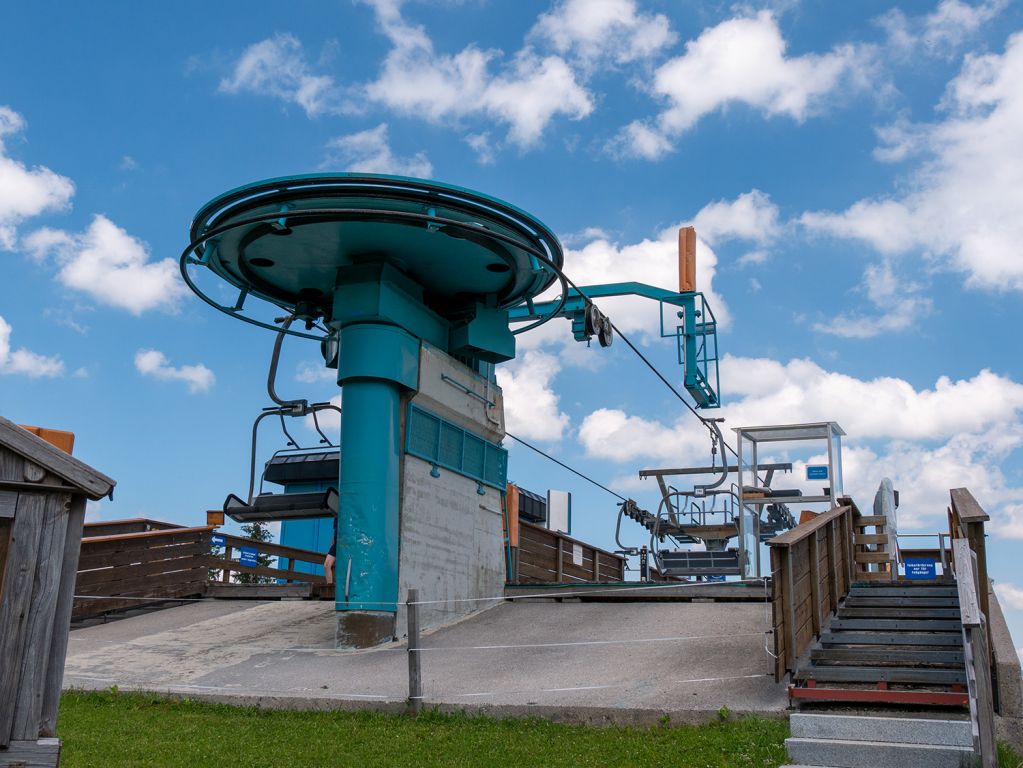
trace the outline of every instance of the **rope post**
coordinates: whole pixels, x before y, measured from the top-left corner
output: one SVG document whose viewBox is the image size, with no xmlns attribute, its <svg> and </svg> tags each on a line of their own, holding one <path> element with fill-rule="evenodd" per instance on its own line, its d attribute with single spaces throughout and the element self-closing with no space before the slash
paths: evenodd
<svg viewBox="0 0 1023 768">
<path fill-rule="evenodd" d="M 423 696 L 422 694 L 421 659 L 419 650 L 420 636 L 418 589 L 410 588 L 407 594 L 407 624 L 409 683 L 408 710 L 413 717 L 418 715 L 421 709 Z"/>
</svg>

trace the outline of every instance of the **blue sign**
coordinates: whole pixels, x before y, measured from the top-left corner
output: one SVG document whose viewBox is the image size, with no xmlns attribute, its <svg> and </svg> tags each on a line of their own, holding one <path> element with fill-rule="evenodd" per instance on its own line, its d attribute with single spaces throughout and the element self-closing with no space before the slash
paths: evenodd
<svg viewBox="0 0 1023 768">
<path fill-rule="evenodd" d="M 258 564 L 257 555 L 257 551 L 255 548 L 247 547 L 241 547 L 240 554 L 239 564 L 243 566 L 256 567 Z"/>
<path fill-rule="evenodd" d="M 712 583 L 722 583 L 726 581 L 726 577 L 723 575 L 710 575 L 706 577 L 706 581 Z"/>
<path fill-rule="evenodd" d="M 905 559 L 905 577 L 910 580 L 925 579 L 932 580 L 936 578 L 936 564 L 933 560 L 923 559 Z"/>
<path fill-rule="evenodd" d="M 211 537 L 211 545 L 218 547 L 223 547 L 225 544 L 225 539 L 223 535 L 219 534 L 213 534 Z"/>
<path fill-rule="evenodd" d="M 806 465 L 806 480 L 827 480 L 829 476 L 829 469 L 828 465 Z"/>
</svg>

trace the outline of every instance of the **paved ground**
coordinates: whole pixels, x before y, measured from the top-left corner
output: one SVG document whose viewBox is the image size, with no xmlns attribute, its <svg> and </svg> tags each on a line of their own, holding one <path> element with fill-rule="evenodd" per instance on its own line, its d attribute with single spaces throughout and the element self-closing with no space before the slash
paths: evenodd
<svg viewBox="0 0 1023 768">
<path fill-rule="evenodd" d="M 769 677 L 770 658 L 764 649 L 767 605 L 738 603 L 627 603 L 507 602 L 424 636 L 422 660 L 425 702 L 447 708 L 483 709 L 498 714 L 534 714 L 584 721 L 651 722 L 667 711 L 674 721 L 704 719 L 724 706 L 735 712 L 782 712 L 786 706 L 785 687 Z M 403 643 L 361 652 L 333 650 L 334 611 L 331 603 L 298 601 L 265 603 L 204 601 L 72 631 L 64 685 L 82 688 L 146 689 L 280 707 L 370 706 L 391 709 L 400 707 L 407 695 L 408 653 Z"/>
</svg>

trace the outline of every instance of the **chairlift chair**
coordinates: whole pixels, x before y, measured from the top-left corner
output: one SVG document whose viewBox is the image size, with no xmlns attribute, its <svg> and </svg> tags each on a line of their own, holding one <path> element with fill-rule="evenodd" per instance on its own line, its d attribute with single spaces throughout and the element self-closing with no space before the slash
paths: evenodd
<svg viewBox="0 0 1023 768">
<path fill-rule="evenodd" d="M 256 418 L 252 428 L 249 487 L 246 499 L 230 493 L 225 500 L 222 511 L 236 522 L 264 522 L 329 518 L 337 516 L 339 496 L 336 486 L 339 478 L 340 447 L 326 436 L 319 424 L 318 415 L 327 409 L 340 413 L 340 408 L 331 403 L 310 403 L 305 399 L 283 400 L 277 394 L 274 385 L 283 339 L 295 316 L 277 319 L 282 325 L 275 342 L 267 383 L 267 390 L 275 405 L 264 409 Z M 257 494 L 255 478 L 257 439 L 259 426 L 264 418 L 277 416 L 288 447 L 276 451 L 264 465 Z M 310 447 L 301 446 L 287 428 L 285 418 L 303 418 L 310 415 L 320 444 Z M 264 483 L 284 485 L 285 493 L 264 491 Z"/>
</svg>

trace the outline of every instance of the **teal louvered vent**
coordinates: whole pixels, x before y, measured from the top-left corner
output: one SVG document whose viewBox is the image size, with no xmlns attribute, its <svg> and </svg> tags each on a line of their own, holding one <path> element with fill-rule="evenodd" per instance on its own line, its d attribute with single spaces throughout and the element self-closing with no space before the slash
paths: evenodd
<svg viewBox="0 0 1023 768">
<path fill-rule="evenodd" d="M 407 426 L 406 449 L 407 453 L 501 490 L 505 490 L 507 479 L 507 451 L 499 446 L 467 431 L 417 406 L 410 405 Z"/>
</svg>

